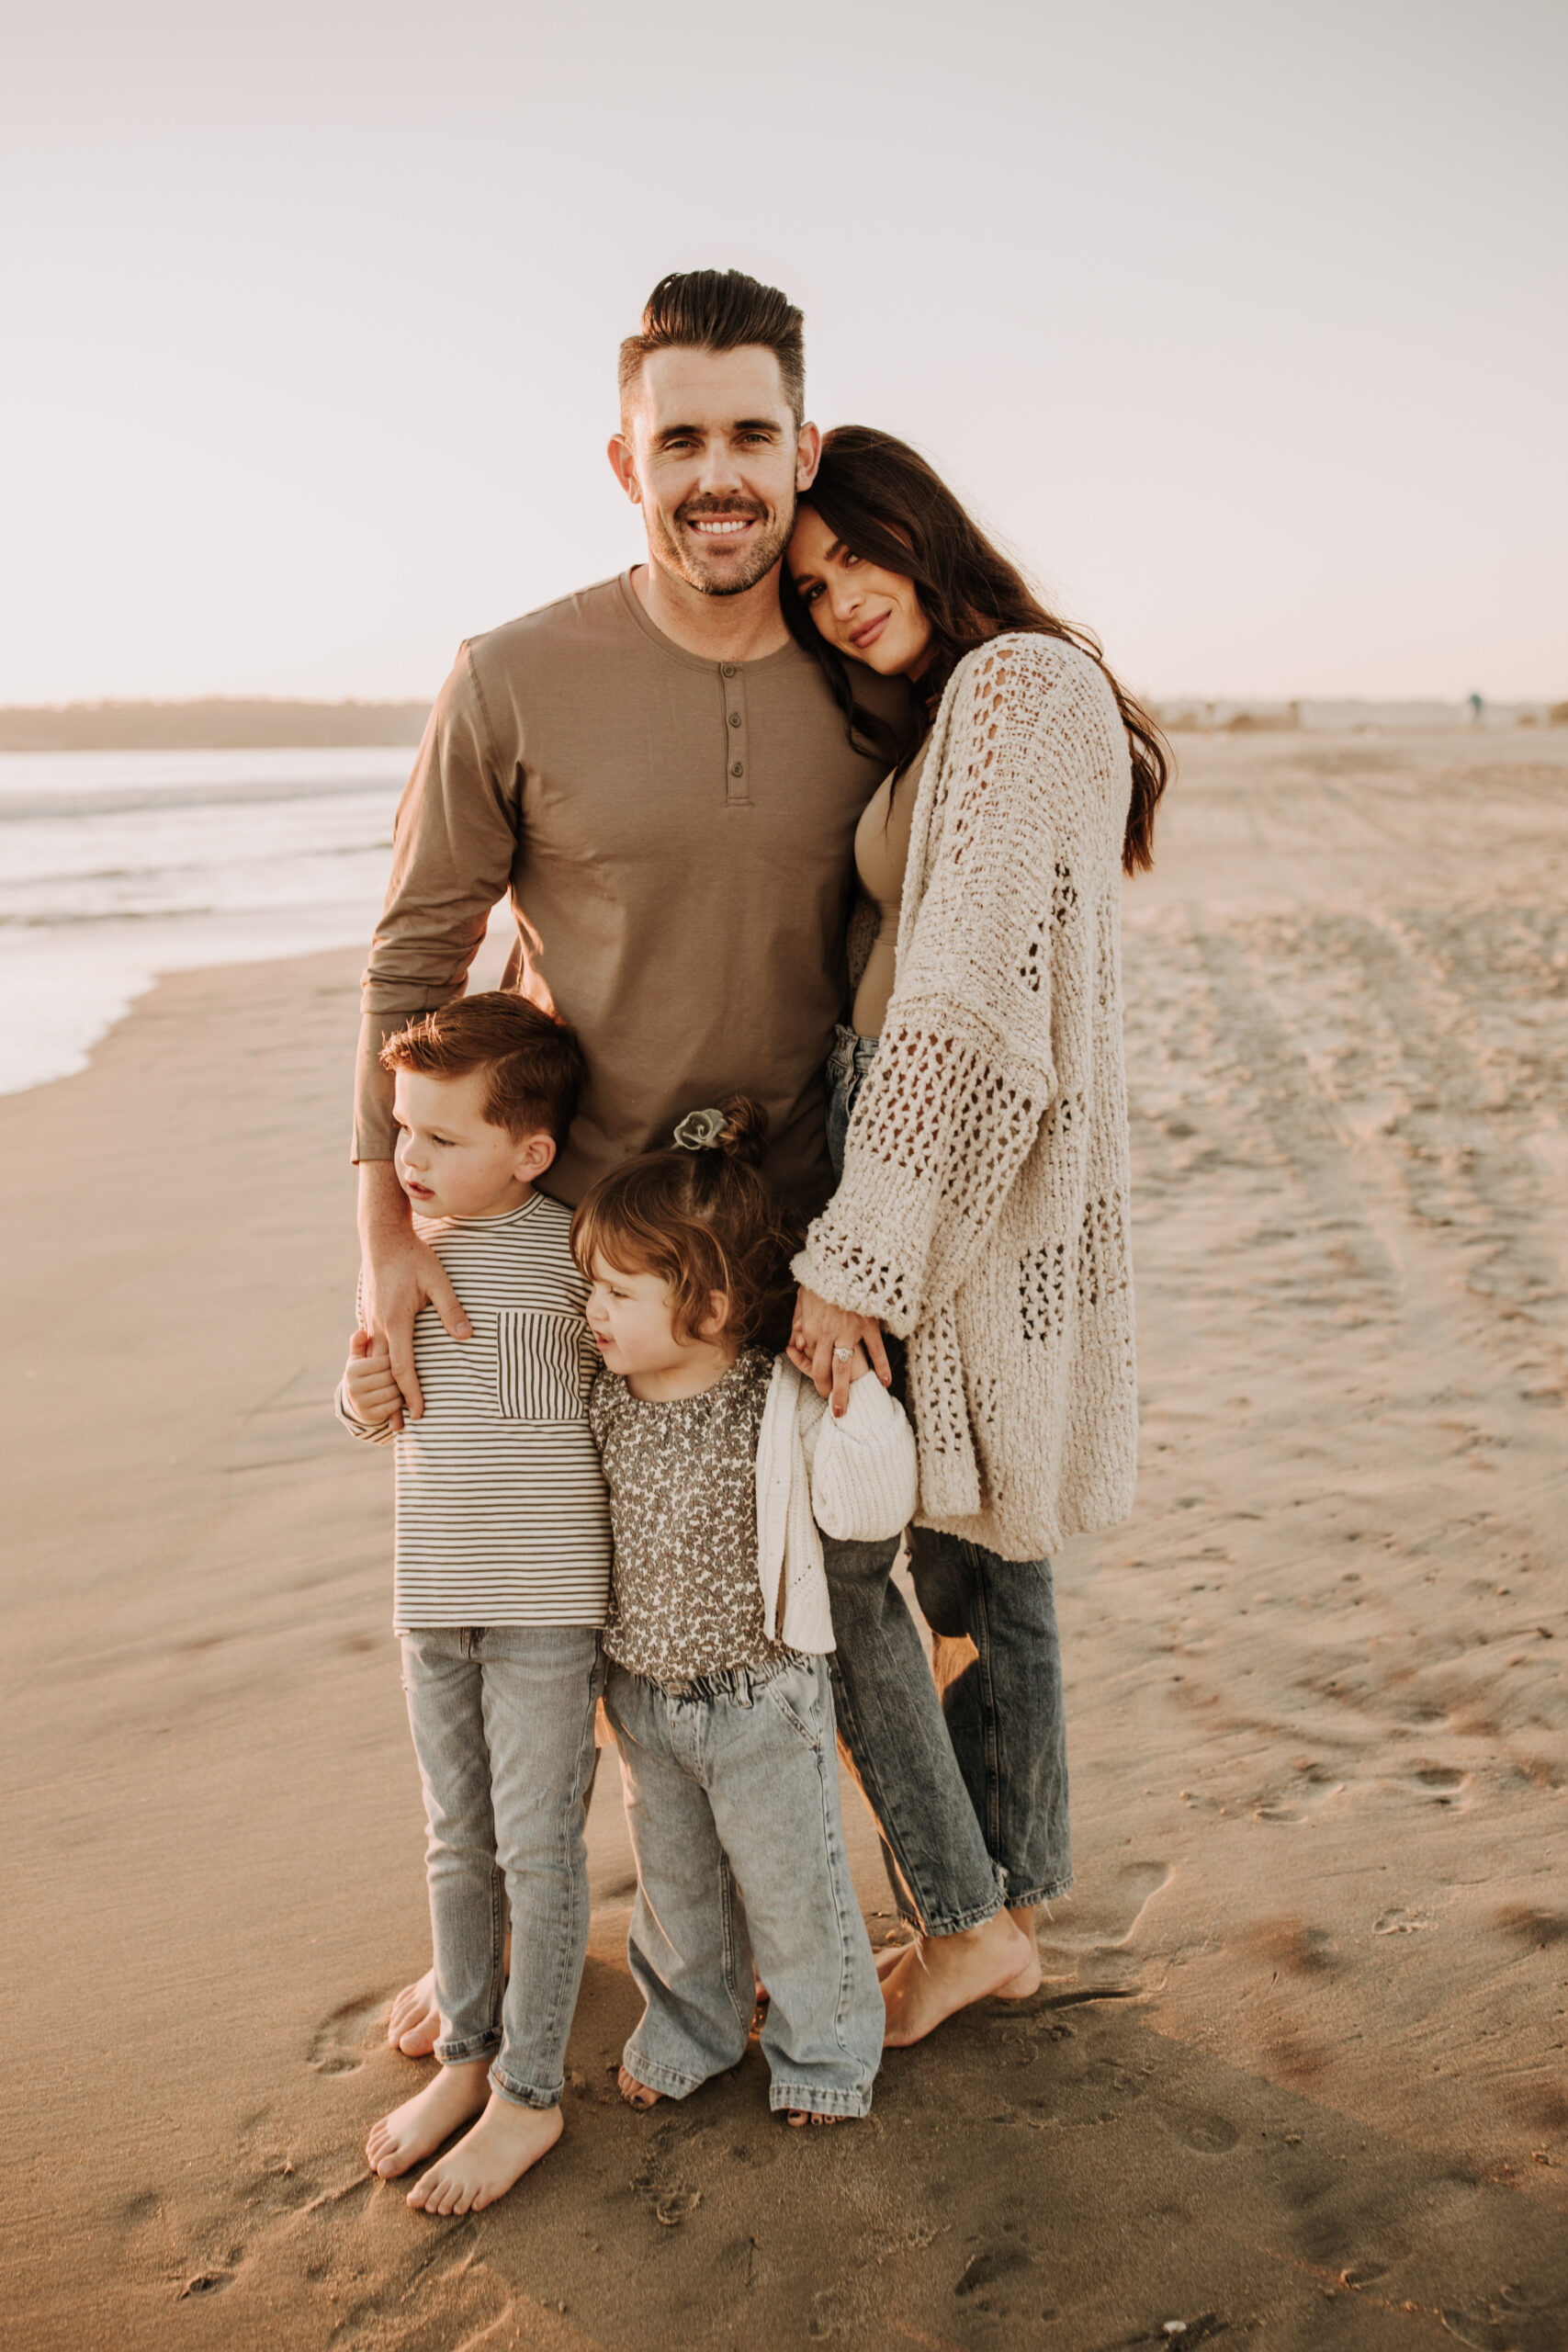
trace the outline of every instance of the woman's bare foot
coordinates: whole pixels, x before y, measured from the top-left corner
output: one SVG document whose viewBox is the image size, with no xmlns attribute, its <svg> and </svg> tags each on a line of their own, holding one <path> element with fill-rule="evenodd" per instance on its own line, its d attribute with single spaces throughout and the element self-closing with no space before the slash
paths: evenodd
<svg viewBox="0 0 1568 2352">
<path fill-rule="evenodd" d="M 1017 2000 L 1029 1997 L 1040 1990 L 1043 1975 L 1036 1941 L 1035 1915 L 1033 1907 L 1009 1910 L 1009 1917 L 1027 1940 L 1029 1956 L 1017 1976 L 999 1988 L 996 1997 Z"/>
<path fill-rule="evenodd" d="M 886 2011 L 886 2047 L 906 2047 L 923 2039 L 956 2010 L 1010 1988 L 1027 1974 L 1031 1955 L 1027 1940 L 1010 1917 L 999 1912 L 979 1927 L 946 1936 L 919 1938 L 881 1982 Z"/>
<path fill-rule="evenodd" d="M 372 2170 L 384 2178 L 398 2177 L 432 2153 L 486 2106 L 488 2063 L 482 2060 L 445 2067 L 426 2087 L 375 2123 L 367 2142 L 367 2157 Z"/>
<path fill-rule="evenodd" d="M 911 1939 L 887 1944 L 874 1951 L 874 1963 L 879 1979 L 886 1978 L 903 1959 L 917 1939 Z"/>
<path fill-rule="evenodd" d="M 388 2043 L 412 2058 L 432 2055 L 441 2030 L 432 1968 L 414 1983 L 400 1989 L 392 2004 L 387 2029 Z"/>
<path fill-rule="evenodd" d="M 478 2122 L 410 2188 L 406 2201 L 412 2208 L 445 2217 L 479 2211 L 497 2200 L 560 2139 L 563 2125 L 559 2106 L 542 2109 L 525 2106 L 491 2092 Z"/>
<path fill-rule="evenodd" d="M 807 2110 L 787 2110 L 787 2121 L 790 2128 L 798 2129 L 807 2126 L 836 2125 L 841 2119 L 833 2115 L 828 2115 Z"/>
<path fill-rule="evenodd" d="M 640 2112 L 648 2110 L 663 2097 L 662 2093 L 640 2083 L 623 2064 L 617 2071 L 617 2086 L 623 2098 L 631 2107 Z"/>
</svg>

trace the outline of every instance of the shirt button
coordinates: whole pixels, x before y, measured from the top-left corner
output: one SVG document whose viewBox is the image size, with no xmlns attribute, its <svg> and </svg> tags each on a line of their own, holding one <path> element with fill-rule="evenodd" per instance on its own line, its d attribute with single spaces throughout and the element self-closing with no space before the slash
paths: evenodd
<svg viewBox="0 0 1568 2352">
<path fill-rule="evenodd" d="M 742 723 L 741 715 L 738 712 L 732 712 L 729 717 L 729 723 L 732 728 L 739 729 Z"/>
<path fill-rule="evenodd" d="M 739 778 L 744 774 L 743 763 L 737 762 L 732 764 L 730 772 L 733 776 Z"/>
<path fill-rule="evenodd" d="M 736 675 L 736 665 L 727 662 L 721 665 L 721 674 L 728 679 Z"/>
</svg>

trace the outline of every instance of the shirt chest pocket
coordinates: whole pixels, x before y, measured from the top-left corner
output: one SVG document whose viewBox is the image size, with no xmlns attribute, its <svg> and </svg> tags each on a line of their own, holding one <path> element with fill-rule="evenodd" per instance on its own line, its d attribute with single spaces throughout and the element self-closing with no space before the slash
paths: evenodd
<svg viewBox="0 0 1568 2352">
<path fill-rule="evenodd" d="M 542 1310 L 507 1310 L 497 1317 L 497 1404 L 502 1418 L 535 1422 L 581 1420 L 584 1414 L 583 1322 L 580 1317 L 568 1313 Z"/>
</svg>

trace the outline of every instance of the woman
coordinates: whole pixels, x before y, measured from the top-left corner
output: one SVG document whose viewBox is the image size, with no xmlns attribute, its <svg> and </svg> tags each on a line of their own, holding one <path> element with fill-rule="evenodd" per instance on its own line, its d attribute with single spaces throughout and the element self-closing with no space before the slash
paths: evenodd
<svg viewBox="0 0 1568 2352">
<path fill-rule="evenodd" d="M 1094 641 L 1052 616 L 918 454 L 886 434 L 851 426 L 829 433 L 786 554 L 785 610 L 823 664 L 853 739 L 900 754 L 857 833 L 856 864 L 880 920 L 833 1062 L 830 1136 L 842 1158 L 840 1186 L 795 1263 L 799 1288 L 791 1353 L 799 1369 L 839 1385 L 857 1340 L 904 1339 L 922 1488 L 910 1563 L 918 1598 L 935 1634 L 975 1647 L 940 1704 L 883 1551 L 838 1552 L 833 1591 L 839 1722 L 884 1833 L 902 1907 L 921 1930 L 884 1976 L 890 2044 L 913 2042 L 970 2000 L 1038 1987 L 1033 1910 L 1071 1885 L 1060 1658 L 1048 1555 L 1065 1539 L 1124 1519 L 1134 1489 L 1136 1409 L 1119 945 L 1119 874 L 1146 868 L 1168 759 L 1156 728 L 1105 669 Z M 896 745 L 856 699 L 852 662 L 908 678 L 930 729 L 917 747 Z"/>
</svg>

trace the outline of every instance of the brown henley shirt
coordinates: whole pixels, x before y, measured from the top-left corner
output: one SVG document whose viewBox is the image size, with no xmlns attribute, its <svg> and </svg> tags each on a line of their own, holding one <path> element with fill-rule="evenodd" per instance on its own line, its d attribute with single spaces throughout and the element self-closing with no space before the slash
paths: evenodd
<svg viewBox="0 0 1568 2352">
<path fill-rule="evenodd" d="M 391 881 L 364 978 L 354 1157 L 392 1157 L 391 1083 L 376 1060 L 382 1040 L 411 1019 L 460 995 L 495 902 L 509 892 L 519 933 L 503 984 L 548 994 L 581 1035 L 590 1070 L 581 1111 L 547 1187 L 569 1204 L 622 1159 L 666 1140 L 681 1114 L 744 1090 L 766 1105 L 773 1144 L 767 1171 L 788 1205 L 813 1216 L 831 1192 L 820 1075 L 849 992 L 845 951 L 856 821 L 886 765 L 852 749 L 818 664 L 795 645 L 747 663 L 715 662 L 684 650 L 655 628 L 624 574 L 465 643 L 435 705 L 396 820 Z M 865 674 L 860 696 L 897 723 L 905 716 L 904 684 Z"/>
</svg>

